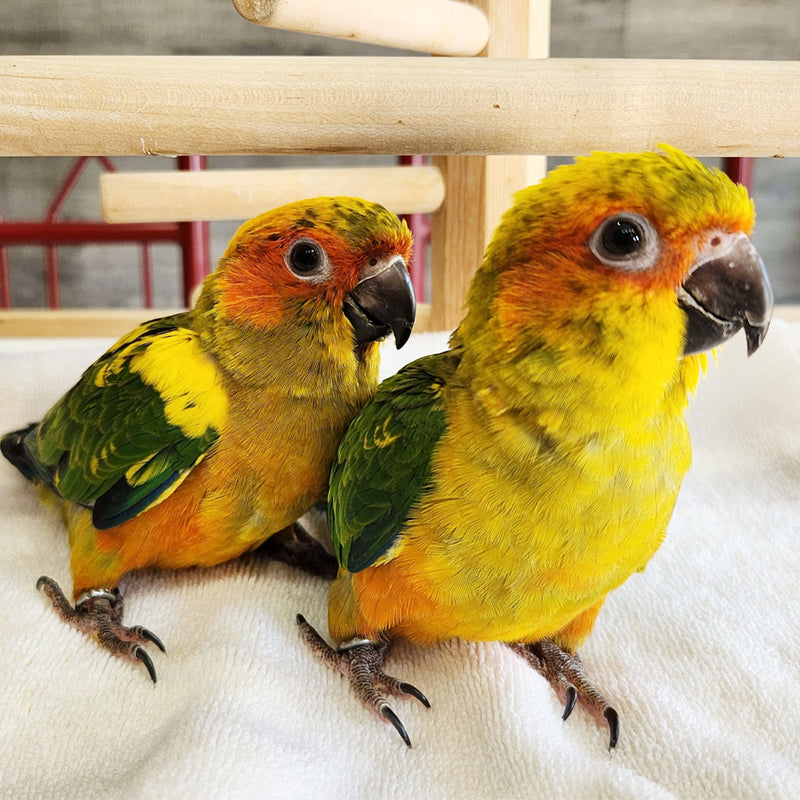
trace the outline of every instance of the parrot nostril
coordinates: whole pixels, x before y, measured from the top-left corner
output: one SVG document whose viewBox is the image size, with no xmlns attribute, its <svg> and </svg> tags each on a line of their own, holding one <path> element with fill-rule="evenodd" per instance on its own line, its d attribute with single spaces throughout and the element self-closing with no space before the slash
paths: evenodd
<svg viewBox="0 0 800 800">
<path fill-rule="evenodd" d="M 377 265 L 378 261 L 378 259 L 374 257 L 369 260 L 369 265 L 372 266 L 373 266 Z"/>
<path fill-rule="evenodd" d="M 712 247 L 716 247 L 720 245 L 722 240 L 720 236 L 715 236 L 711 239 L 710 244 Z"/>
</svg>

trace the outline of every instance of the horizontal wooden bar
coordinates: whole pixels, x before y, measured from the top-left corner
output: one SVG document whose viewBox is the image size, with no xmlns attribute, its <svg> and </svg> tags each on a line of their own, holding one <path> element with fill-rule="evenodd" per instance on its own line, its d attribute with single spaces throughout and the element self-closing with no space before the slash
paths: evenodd
<svg viewBox="0 0 800 800">
<path fill-rule="evenodd" d="M 26 309 L 22 310 L 0 311 L 0 338 L 42 337 L 58 338 L 71 337 L 97 337 L 101 336 L 116 337 L 122 336 L 143 321 L 174 313 L 178 310 L 152 309 L 77 309 L 61 310 Z M 418 304 L 417 309 L 417 318 L 414 329 L 416 333 L 433 332 L 439 329 L 432 327 L 430 304 Z M 800 323 L 800 305 L 779 305 L 774 308 L 773 318 Z"/>
<path fill-rule="evenodd" d="M 132 56 L 0 56 L 0 156 L 283 153 L 580 154 L 595 150 L 640 151 L 664 141 L 696 155 L 751 156 L 800 156 L 800 61 L 781 61 L 371 58 Z"/>
<path fill-rule="evenodd" d="M 174 310 L 154 309 L 60 309 L 56 310 L 34 309 L 19 309 L 15 310 L 0 311 L 0 337 L 43 337 L 52 338 L 75 337 L 120 337 L 144 321 L 176 312 Z"/>
<path fill-rule="evenodd" d="M 100 176 L 101 205 L 104 219 L 109 222 L 122 223 L 236 219 L 246 219 L 283 204 L 308 197 L 344 195 L 360 197 L 380 203 L 397 214 L 428 213 L 438 209 L 444 198 L 444 183 L 439 169 L 433 166 L 373 167 L 298 169 L 214 170 L 196 172 L 160 171 L 130 173 L 110 172 Z"/>
<path fill-rule="evenodd" d="M 244 18 L 263 26 L 449 56 L 475 56 L 485 47 L 489 34 L 489 25 L 486 17 L 478 8 L 457 0 L 334 0 L 233 0 L 233 5 Z"/>
<path fill-rule="evenodd" d="M 178 312 L 176 310 L 154 309 L 98 309 L 62 309 L 56 310 L 34 309 L 24 309 L 0 311 L 0 338 L 42 337 L 51 338 L 78 337 L 120 337 L 144 321 Z M 420 304 L 417 308 L 416 332 L 429 332 L 430 305 Z"/>
<path fill-rule="evenodd" d="M 794 304 L 776 305 L 773 312 L 773 318 L 782 320 L 787 322 L 800 323 L 800 305 Z"/>
</svg>

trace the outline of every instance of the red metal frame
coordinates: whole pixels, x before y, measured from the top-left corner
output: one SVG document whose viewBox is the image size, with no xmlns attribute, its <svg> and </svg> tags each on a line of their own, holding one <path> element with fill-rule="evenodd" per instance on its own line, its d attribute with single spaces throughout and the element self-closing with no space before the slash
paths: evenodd
<svg viewBox="0 0 800 800">
<path fill-rule="evenodd" d="M 414 241 L 414 247 L 409 267 L 411 280 L 414 287 L 417 301 L 422 302 L 426 301 L 425 290 L 425 281 L 427 257 L 427 251 L 430 242 L 431 228 L 430 215 L 421 213 L 415 213 L 402 216 L 411 231 Z M 419 166 L 426 163 L 429 158 L 420 155 L 400 156 L 400 164 L 405 165 Z"/>
<path fill-rule="evenodd" d="M 179 243 L 182 249 L 184 305 L 189 306 L 193 290 L 201 283 L 210 270 L 211 265 L 209 235 L 209 223 L 204 221 L 178 223 L 180 234 Z M 178 168 L 183 170 L 196 171 L 204 170 L 208 164 L 205 156 L 179 156 L 178 161 Z"/>
<path fill-rule="evenodd" d="M 142 250 L 141 261 L 144 299 L 147 309 L 153 306 L 152 264 L 150 246 L 153 242 L 172 242 L 181 246 L 184 302 L 188 305 L 192 291 L 203 279 L 210 269 L 209 227 L 207 222 L 157 223 L 110 223 L 90 221 L 58 221 L 59 213 L 92 157 L 84 156 L 74 161 L 66 177 L 58 187 L 43 220 L 30 222 L 5 221 L 0 214 L 0 308 L 7 309 L 11 307 L 9 270 L 6 246 L 13 244 L 42 244 L 45 249 L 45 282 L 48 308 L 55 309 L 60 308 L 59 276 L 57 246 L 91 243 L 140 243 Z M 178 168 L 186 170 L 198 170 L 206 168 L 206 158 L 199 156 L 183 156 L 178 158 Z M 95 157 L 106 171 L 114 171 L 114 166 L 107 157 Z"/>
<path fill-rule="evenodd" d="M 5 309 L 10 308 L 10 288 L 8 262 L 6 247 L 0 244 L 0 308 Z M 2 226 L 3 218 L 0 213 L 0 226 Z"/>
<path fill-rule="evenodd" d="M 724 158 L 724 170 L 731 179 L 746 186 L 748 192 L 752 192 L 753 169 L 754 163 L 753 158 Z"/>
</svg>

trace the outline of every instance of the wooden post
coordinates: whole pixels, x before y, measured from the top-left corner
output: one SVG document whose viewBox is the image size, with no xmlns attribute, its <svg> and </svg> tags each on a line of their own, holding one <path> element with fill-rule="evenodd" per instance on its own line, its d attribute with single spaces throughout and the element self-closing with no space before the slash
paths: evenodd
<svg viewBox="0 0 800 800">
<path fill-rule="evenodd" d="M 511 204 L 514 192 L 540 179 L 545 172 L 545 156 L 451 156 L 435 158 L 433 163 L 441 169 L 445 184 L 445 203 L 433 217 L 431 245 L 432 281 L 431 328 L 450 331 L 460 321 L 470 279 L 482 258 L 485 247 L 504 210 Z M 486 57 L 545 58 L 549 52 L 550 0 L 474 0 L 486 14 L 490 24 L 490 40 L 481 55 Z"/>
</svg>

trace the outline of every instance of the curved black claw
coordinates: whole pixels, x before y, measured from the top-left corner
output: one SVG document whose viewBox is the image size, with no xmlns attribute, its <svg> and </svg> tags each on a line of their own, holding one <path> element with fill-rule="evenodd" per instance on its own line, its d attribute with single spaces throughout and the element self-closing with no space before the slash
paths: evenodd
<svg viewBox="0 0 800 800">
<path fill-rule="evenodd" d="M 151 658 L 141 645 L 150 642 L 165 653 L 165 647 L 159 638 L 149 630 L 141 626 L 126 627 L 122 622 L 124 607 L 123 597 L 117 588 L 92 589 L 82 595 L 75 606 L 70 603 L 57 583 L 47 576 L 40 576 L 36 585 L 48 598 L 61 619 L 78 630 L 93 637 L 99 645 L 112 654 L 130 659 L 135 658 L 144 664 L 154 684 L 157 680 L 156 672 Z"/>
<path fill-rule="evenodd" d="M 160 649 L 162 653 L 166 653 L 165 647 L 159 637 L 157 636 L 148 629 L 139 626 L 136 630 L 144 639 L 153 643 Z"/>
<path fill-rule="evenodd" d="M 350 680 L 351 686 L 364 705 L 376 712 L 387 722 L 391 723 L 407 746 L 411 748 L 411 742 L 405 727 L 389 704 L 384 693 L 396 696 L 403 694 L 411 696 L 430 709 L 430 703 L 422 692 L 411 684 L 386 674 L 381 668 L 390 646 L 389 642 L 377 642 L 356 638 L 338 649 L 332 648 L 305 619 L 299 612 L 296 617 L 302 637 L 318 658 L 329 666 L 343 673 Z"/>
<path fill-rule="evenodd" d="M 607 721 L 610 732 L 609 749 L 615 748 L 618 740 L 620 730 L 619 715 L 613 707 L 609 706 L 604 710 L 603 715 Z"/>
<path fill-rule="evenodd" d="M 384 704 L 379 707 L 379 713 L 392 724 L 408 747 L 412 746 L 410 738 L 403 724 L 391 707 L 386 704 Z"/>
<path fill-rule="evenodd" d="M 424 694 L 412 684 L 405 682 L 400 682 L 398 687 L 401 691 L 414 697 L 427 708 L 431 707 L 430 703 Z"/>
<path fill-rule="evenodd" d="M 566 698 L 564 710 L 562 716 L 562 720 L 565 721 L 569 718 L 576 704 L 578 697 L 578 693 L 576 687 L 571 684 L 566 687 Z"/>
<path fill-rule="evenodd" d="M 615 747 L 620 733 L 619 718 L 617 712 L 586 678 L 583 665 L 578 655 L 567 651 L 551 640 L 544 639 L 537 642 L 511 644 L 510 647 L 547 680 L 559 696 L 565 696 L 565 704 L 562 719 L 566 720 L 578 704 L 595 719 L 599 725 L 607 724 L 610 731 L 610 748 Z"/>
<path fill-rule="evenodd" d="M 136 646 L 133 650 L 133 655 L 144 664 L 150 676 L 153 683 L 157 684 L 157 677 L 154 665 L 148 653 L 140 646 Z"/>
</svg>

